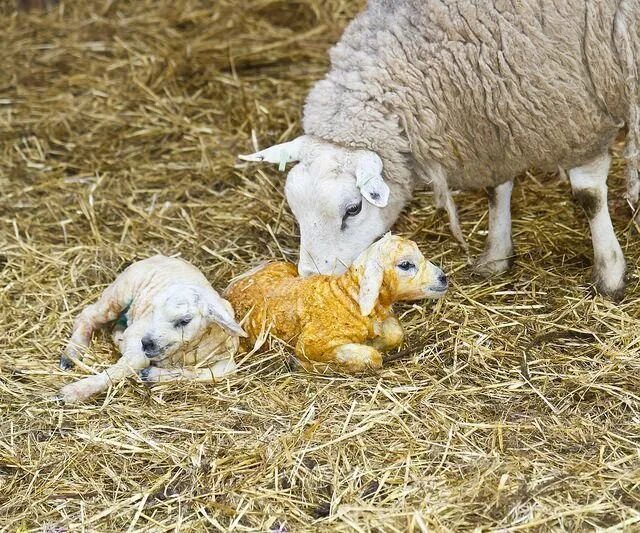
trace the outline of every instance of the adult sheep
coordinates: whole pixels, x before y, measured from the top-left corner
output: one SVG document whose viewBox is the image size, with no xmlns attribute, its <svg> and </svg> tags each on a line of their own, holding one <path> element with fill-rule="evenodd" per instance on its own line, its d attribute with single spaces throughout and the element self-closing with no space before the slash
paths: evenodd
<svg viewBox="0 0 640 533">
<path fill-rule="evenodd" d="M 489 238 L 475 266 L 486 274 L 507 270 L 512 253 L 510 206 L 513 177 L 533 167 L 546 171 L 568 168 L 573 193 L 588 215 L 594 250 L 594 280 L 599 291 L 614 298 L 623 295 L 625 261 L 608 213 L 606 180 L 610 164 L 609 146 L 620 129 L 627 125 L 628 199 L 635 206 L 638 201 L 638 180 L 640 17 L 640 0 L 370 0 L 365 10 L 352 21 L 331 53 L 332 68 L 311 90 L 304 109 L 304 136 L 242 158 L 251 161 L 283 162 L 300 161 L 289 172 L 286 185 L 287 200 L 300 226 L 301 242 L 299 269 L 301 274 L 340 272 L 364 249 L 394 223 L 418 183 L 431 183 L 437 204 L 447 209 L 453 234 L 462 239 L 450 190 L 489 188 Z"/>
</svg>

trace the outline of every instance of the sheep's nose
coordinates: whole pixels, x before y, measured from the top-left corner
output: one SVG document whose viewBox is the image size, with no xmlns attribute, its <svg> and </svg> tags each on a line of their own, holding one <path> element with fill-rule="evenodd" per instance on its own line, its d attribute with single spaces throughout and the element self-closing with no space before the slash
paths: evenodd
<svg viewBox="0 0 640 533">
<path fill-rule="evenodd" d="M 443 287 L 447 287 L 448 285 L 448 280 L 446 274 L 443 272 L 441 272 L 438 277 L 438 281 Z"/>
<path fill-rule="evenodd" d="M 149 336 L 144 336 L 141 340 L 142 348 L 146 355 L 147 354 L 151 354 L 157 351 L 157 345 L 155 341 Z"/>
<path fill-rule="evenodd" d="M 307 277 L 313 274 L 314 274 L 314 269 L 310 268 L 305 265 L 300 264 L 298 267 L 298 272 L 301 277 Z"/>
</svg>

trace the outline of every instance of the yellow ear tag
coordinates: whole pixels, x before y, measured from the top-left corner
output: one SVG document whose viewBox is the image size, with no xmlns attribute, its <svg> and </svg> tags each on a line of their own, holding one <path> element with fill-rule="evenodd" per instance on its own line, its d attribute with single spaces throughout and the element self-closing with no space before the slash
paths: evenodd
<svg viewBox="0 0 640 533">
<path fill-rule="evenodd" d="M 279 166 L 278 168 L 281 172 L 285 170 L 288 160 L 289 156 L 288 152 L 284 149 L 280 151 L 280 159 Z"/>
</svg>

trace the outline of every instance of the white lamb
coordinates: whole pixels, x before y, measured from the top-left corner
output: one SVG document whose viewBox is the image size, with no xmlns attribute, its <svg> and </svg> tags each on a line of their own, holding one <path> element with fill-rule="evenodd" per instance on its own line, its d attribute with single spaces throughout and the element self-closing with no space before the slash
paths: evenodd
<svg viewBox="0 0 640 533">
<path fill-rule="evenodd" d="M 318 82 L 309 94 L 304 111 L 304 136 L 249 156 L 245 160 L 275 162 L 300 161 L 288 174 L 286 189 L 287 200 L 299 224 L 301 236 L 300 274 L 340 272 L 364 249 L 393 224 L 418 184 L 431 183 L 438 206 L 446 208 L 454 235 L 463 242 L 450 189 L 489 189 L 489 238 L 476 266 L 485 275 L 506 270 L 512 257 L 510 202 L 513 178 L 533 167 L 549 172 L 566 167 L 576 199 L 584 207 L 590 223 L 595 258 L 594 277 L 598 290 L 614 298 L 623 295 L 625 260 L 611 223 L 607 205 L 607 176 L 610 164 L 609 147 L 620 128 L 627 126 L 628 200 L 635 207 L 639 192 L 638 167 L 640 120 L 639 86 L 640 0 L 522 0 L 516 3 L 502 0 L 371 0 L 365 10 L 349 26 L 331 53 L 332 67 L 325 79 Z"/>
<path fill-rule="evenodd" d="M 79 361 L 88 347 L 94 330 L 106 324 L 113 324 L 113 337 L 122 354 L 118 362 L 104 371 L 64 386 L 58 395 L 62 401 L 70 403 L 81 401 L 107 389 L 110 385 L 137 373 L 146 381 L 164 381 L 182 378 L 204 381 L 214 381 L 234 372 L 236 367 L 233 357 L 239 345 L 238 336 L 247 336 L 235 319 L 232 306 L 218 294 L 199 270 L 189 263 L 180 259 L 158 255 L 129 265 L 105 290 L 97 302 L 85 308 L 75 321 L 70 341 L 60 363 L 63 369 L 71 368 L 75 362 Z"/>
</svg>

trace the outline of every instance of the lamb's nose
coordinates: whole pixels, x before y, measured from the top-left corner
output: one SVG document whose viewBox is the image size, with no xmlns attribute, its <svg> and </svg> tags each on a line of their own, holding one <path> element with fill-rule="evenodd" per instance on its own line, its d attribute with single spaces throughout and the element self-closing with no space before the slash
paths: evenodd
<svg viewBox="0 0 640 533">
<path fill-rule="evenodd" d="M 141 340 L 142 348 L 145 353 L 152 353 L 156 351 L 157 347 L 157 346 L 155 342 L 152 338 L 148 336 L 144 336 Z"/>
<path fill-rule="evenodd" d="M 446 286 L 448 285 L 448 281 L 447 277 L 445 273 L 441 272 L 438 277 L 438 282 L 444 286 Z"/>
</svg>

